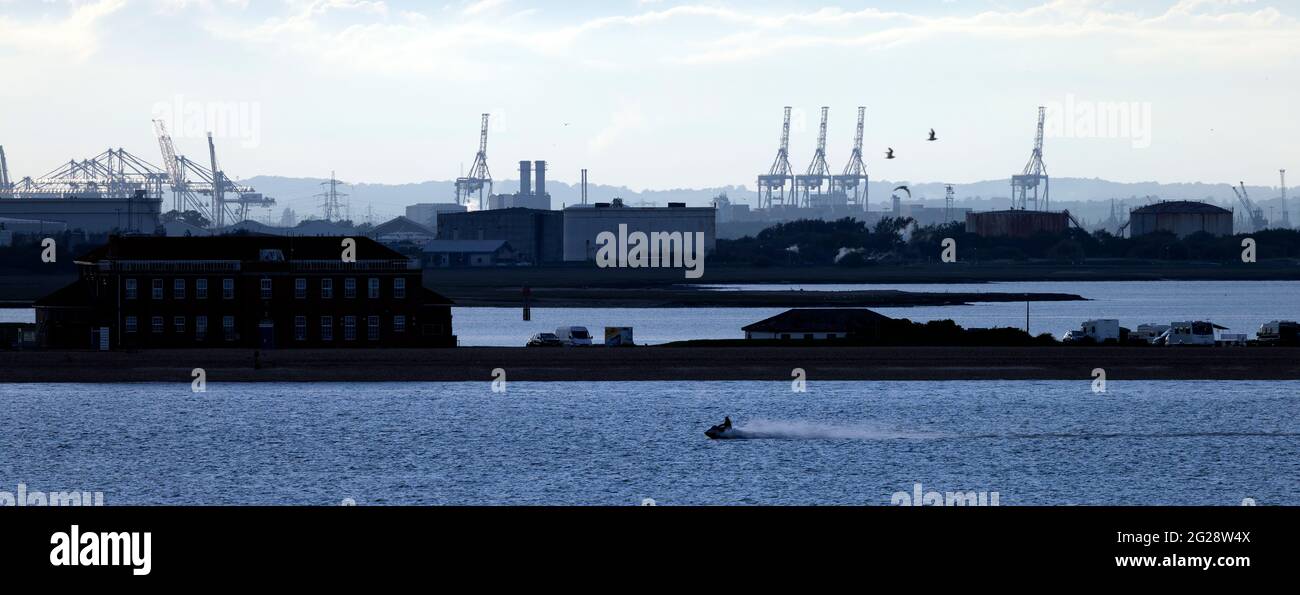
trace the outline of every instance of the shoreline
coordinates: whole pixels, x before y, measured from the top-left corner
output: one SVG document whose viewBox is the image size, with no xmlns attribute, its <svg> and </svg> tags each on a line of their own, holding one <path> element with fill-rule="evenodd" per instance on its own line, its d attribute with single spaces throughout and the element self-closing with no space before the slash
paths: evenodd
<svg viewBox="0 0 1300 595">
<path fill-rule="evenodd" d="M 173 382 L 188 388 L 193 368 L 205 368 L 208 382 L 433 382 L 492 381 L 494 368 L 505 369 L 508 381 L 651 381 L 762 380 L 789 382 L 793 368 L 804 368 L 809 382 L 824 380 L 1072 380 L 1090 384 L 1094 368 L 1105 369 L 1108 381 L 1153 380 L 1300 380 L 1300 347 L 1185 347 L 1052 346 L 1048 347 L 785 346 L 725 347 L 642 346 L 623 348 L 462 347 L 439 349 L 318 349 L 265 351 L 260 354 L 261 369 L 255 369 L 252 349 L 109 351 L 7 351 L 0 359 L 0 383 L 90 383 Z"/>
</svg>

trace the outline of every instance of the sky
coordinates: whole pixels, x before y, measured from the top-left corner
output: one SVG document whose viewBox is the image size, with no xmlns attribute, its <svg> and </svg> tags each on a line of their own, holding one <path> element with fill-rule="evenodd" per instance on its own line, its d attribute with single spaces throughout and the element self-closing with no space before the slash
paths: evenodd
<svg viewBox="0 0 1300 595">
<path fill-rule="evenodd" d="M 519 159 L 548 160 L 551 179 L 575 182 L 585 167 L 592 182 L 647 190 L 753 184 L 778 153 L 783 106 L 793 107 L 789 162 L 800 173 L 813 159 L 820 107 L 830 107 L 826 159 L 837 174 L 851 154 L 858 105 L 867 107 L 863 155 L 873 179 L 962 183 L 1007 177 L 1023 168 L 1032 151 L 1038 106 L 1048 106 L 1044 159 L 1050 175 L 1123 181 L 1276 183 L 1278 169 L 1300 163 L 1300 2 L 1287 0 L 956 0 L 675 2 L 671 0 L 465 1 L 297 0 L 0 0 L 0 136 L 13 178 L 40 175 L 67 161 L 118 146 L 161 165 L 152 119 L 165 121 L 181 154 L 207 160 L 206 132 L 213 131 L 221 167 L 234 178 L 268 175 L 339 178 L 352 183 L 399 183 L 452 179 L 471 165 L 478 147 L 481 113 L 491 113 L 487 154 L 494 179 L 515 179 Z M 932 127 L 940 140 L 925 141 Z"/>
</svg>

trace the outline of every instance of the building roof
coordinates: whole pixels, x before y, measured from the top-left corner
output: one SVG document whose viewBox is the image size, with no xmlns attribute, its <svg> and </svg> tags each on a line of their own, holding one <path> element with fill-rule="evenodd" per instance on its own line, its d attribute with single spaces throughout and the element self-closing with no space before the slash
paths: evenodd
<svg viewBox="0 0 1300 595">
<path fill-rule="evenodd" d="M 870 310 L 861 308 L 808 308 L 804 309 L 792 309 L 761 321 L 742 327 L 741 331 L 750 332 L 849 332 L 859 329 L 871 327 L 893 319 Z"/>
<path fill-rule="evenodd" d="M 1208 214 L 1231 214 L 1231 211 L 1210 203 L 1194 201 L 1162 201 L 1134 209 L 1132 213 L 1185 213 Z"/>
<path fill-rule="evenodd" d="M 404 216 L 398 216 L 375 227 L 366 234 L 370 237 L 379 238 L 392 235 L 408 237 L 413 236 L 426 236 L 433 239 L 437 233 L 426 226 Z"/>
<path fill-rule="evenodd" d="M 509 248 L 508 242 L 504 240 L 433 240 L 422 244 L 423 253 L 494 253 L 503 248 Z"/>
<path fill-rule="evenodd" d="M 72 283 L 35 300 L 34 306 L 44 308 L 87 307 L 90 303 L 89 297 L 90 293 L 83 279 L 78 279 Z"/>
<path fill-rule="evenodd" d="M 90 263 L 107 260 L 221 260 L 258 261 L 262 259 L 262 250 L 279 249 L 285 260 L 328 260 L 339 259 L 342 253 L 342 237 L 246 235 L 203 237 L 111 236 L 108 243 L 91 250 L 76 260 Z M 356 253 L 358 260 L 406 260 L 406 256 L 367 237 L 351 236 L 356 242 Z"/>
<path fill-rule="evenodd" d="M 270 226 L 253 220 L 246 220 L 228 226 L 222 229 L 222 233 L 242 232 L 240 231 L 271 235 L 290 236 L 350 236 L 361 233 L 353 228 L 333 222 L 313 219 L 300 222 L 296 227 L 289 227 Z"/>
</svg>

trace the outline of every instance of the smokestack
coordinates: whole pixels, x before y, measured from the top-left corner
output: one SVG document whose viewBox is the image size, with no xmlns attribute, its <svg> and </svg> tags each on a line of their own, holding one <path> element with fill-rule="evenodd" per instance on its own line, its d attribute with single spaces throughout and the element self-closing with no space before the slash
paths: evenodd
<svg viewBox="0 0 1300 595">
<path fill-rule="evenodd" d="M 587 169 L 581 169 L 581 205 L 588 205 L 587 192 Z"/>
<path fill-rule="evenodd" d="M 526 160 L 519 161 L 519 194 L 522 196 L 527 196 L 531 194 L 531 185 L 532 179 L 531 166 L 531 162 Z"/>
<path fill-rule="evenodd" d="M 546 161 L 535 161 L 536 177 L 535 191 L 537 196 L 542 197 L 546 197 L 546 189 L 545 185 Z"/>
</svg>

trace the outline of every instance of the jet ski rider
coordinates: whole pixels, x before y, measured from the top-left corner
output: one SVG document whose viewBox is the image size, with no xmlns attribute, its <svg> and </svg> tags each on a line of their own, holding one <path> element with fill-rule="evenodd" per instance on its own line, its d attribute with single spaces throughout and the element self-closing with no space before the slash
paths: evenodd
<svg viewBox="0 0 1300 595">
<path fill-rule="evenodd" d="M 728 430 L 732 428 L 732 422 L 729 417 L 725 415 L 723 424 L 721 426 L 723 430 Z"/>
</svg>

